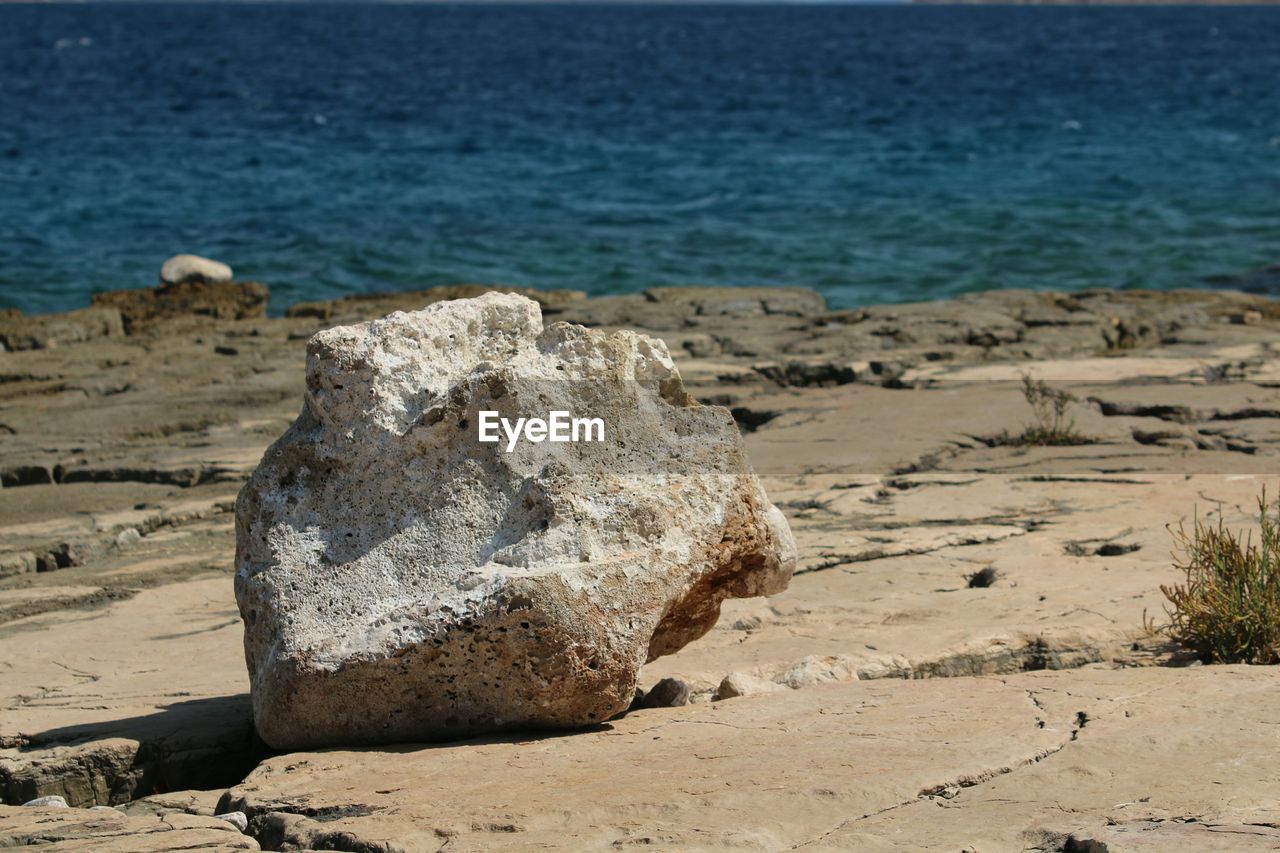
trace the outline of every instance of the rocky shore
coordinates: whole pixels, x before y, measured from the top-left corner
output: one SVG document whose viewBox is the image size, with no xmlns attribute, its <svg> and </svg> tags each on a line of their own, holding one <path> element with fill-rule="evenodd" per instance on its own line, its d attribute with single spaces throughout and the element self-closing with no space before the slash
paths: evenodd
<svg viewBox="0 0 1280 853">
<path fill-rule="evenodd" d="M 269 319 L 262 284 L 181 283 L 105 297 L 83 311 L 40 317 L 0 316 L 0 703 L 0 846 L 51 840 L 109 850 L 222 849 L 436 850 L 593 849 L 642 844 L 668 849 L 1266 850 L 1280 845 L 1280 785 L 1272 768 L 1280 673 L 1268 667 L 1203 666 L 1143 629 L 1143 616 L 1163 613 L 1160 585 L 1175 580 L 1167 527 L 1198 516 L 1249 528 L 1280 451 L 1280 303 L 1233 292 L 990 292 L 947 301 L 831 312 L 812 290 L 664 288 L 614 298 L 527 290 L 547 319 L 662 338 L 692 396 L 731 409 L 756 472 L 795 533 L 799 560 L 788 590 L 729 602 L 708 635 L 643 667 L 638 686 L 652 697 L 621 717 L 572 733 L 523 732 L 441 743 L 274 753 L 253 732 L 240 618 L 232 591 L 235 498 L 265 451 L 301 411 L 306 340 L 319 330 L 494 289 L 471 285 L 296 305 Z M 1019 382 L 1027 373 L 1073 394 L 1077 443 L 1038 447 L 1012 439 L 1033 419 Z M 20 806 L 42 796 L 62 796 L 72 808 Z M 247 832 L 216 815 L 243 812 Z"/>
</svg>

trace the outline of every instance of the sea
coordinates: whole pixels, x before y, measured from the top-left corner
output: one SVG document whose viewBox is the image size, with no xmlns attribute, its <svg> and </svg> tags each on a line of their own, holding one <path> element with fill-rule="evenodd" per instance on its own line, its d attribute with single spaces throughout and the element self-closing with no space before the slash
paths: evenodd
<svg viewBox="0 0 1280 853">
<path fill-rule="evenodd" d="M 299 300 L 465 281 L 619 293 L 660 285 L 801 285 L 819 289 L 834 306 L 939 298 L 991 288 L 1170 288 L 1220 286 L 1251 270 L 1280 262 L 1280 7 L 1064 7 L 762 4 L 559 5 L 183 3 L 0 4 L 0 305 L 35 312 L 83 307 L 95 290 L 153 285 L 166 257 L 187 251 L 226 261 L 240 277 L 269 283 L 274 313 Z"/>
</svg>

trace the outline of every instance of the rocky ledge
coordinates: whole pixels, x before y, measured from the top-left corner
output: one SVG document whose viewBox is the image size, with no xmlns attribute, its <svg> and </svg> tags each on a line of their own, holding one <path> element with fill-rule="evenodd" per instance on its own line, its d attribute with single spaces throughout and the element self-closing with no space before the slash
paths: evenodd
<svg viewBox="0 0 1280 853">
<path fill-rule="evenodd" d="M 269 446 L 303 409 L 306 341 L 317 331 L 486 290 L 466 286 L 297 306 L 287 317 L 211 308 L 135 324 L 75 316 L 16 319 L 0 360 L 0 655 L 5 664 L 0 767 L 0 840 L 94 838 L 92 804 L 119 806 L 127 819 L 105 828 L 126 849 L 165 849 L 243 839 L 242 848 L 363 850 L 593 848 L 645 843 L 663 848 L 1262 850 L 1276 847 L 1280 788 L 1269 765 L 1278 675 L 1272 667 L 1202 666 L 1143 631 L 1143 614 L 1161 615 L 1160 584 L 1175 580 L 1166 526 L 1198 515 L 1248 529 L 1280 448 L 1280 310 L 1268 299 L 1229 292 L 983 293 L 948 302 L 829 311 L 816 293 L 795 289 L 669 288 L 593 300 L 571 292 L 533 294 L 544 318 L 607 331 L 630 329 L 664 342 L 690 396 L 731 409 L 752 467 L 796 536 L 796 573 L 786 591 L 729 601 L 706 636 L 644 666 L 632 711 L 585 731 L 554 737 L 530 731 L 438 744 L 275 754 L 254 735 L 241 623 L 233 593 L 235 498 Z M 1028 373 L 1073 394 L 1074 442 L 1045 447 L 1015 440 L 1033 417 L 1019 382 Z M 17 805 L 47 794 L 66 797 L 71 818 Z M 249 836 L 201 821 L 243 811 Z"/>
</svg>

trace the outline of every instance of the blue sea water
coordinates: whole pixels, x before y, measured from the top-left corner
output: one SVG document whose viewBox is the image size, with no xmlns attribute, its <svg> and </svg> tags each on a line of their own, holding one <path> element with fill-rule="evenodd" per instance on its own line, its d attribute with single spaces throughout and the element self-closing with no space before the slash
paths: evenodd
<svg viewBox="0 0 1280 853">
<path fill-rule="evenodd" d="M 985 288 L 1180 287 L 1280 260 L 1280 8 L 788 6 L 182 5 L 0 5 L 0 303 L 35 311 L 86 305 L 92 290 L 153 284 L 161 260 L 181 250 L 209 255 L 272 285 L 275 311 L 296 299 L 464 281 L 623 291 L 664 283 L 797 284 L 817 287 L 836 305 L 938 297 Z"/>
</svg>

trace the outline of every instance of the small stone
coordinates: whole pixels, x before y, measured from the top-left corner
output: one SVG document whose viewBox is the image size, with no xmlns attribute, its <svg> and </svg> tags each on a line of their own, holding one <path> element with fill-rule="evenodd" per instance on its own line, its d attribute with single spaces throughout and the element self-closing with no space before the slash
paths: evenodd
<svg viewBox="0 0 1280 853">
<path fill-rule="evenodd" d="M 160 274 L 160 283 L 165 284 L 182 284 L 191 283 L 214 284 L 232 282 L 233 276 L 232 268 L 223 263 L 191 254 L 181 254 L 172 257 L 163 264 Z"/>
<path fill-rule="evenodd" d="M 1251 309 L 1230 315 L 1231 322 L 1238 325 L 1255 325 L 1260 324 L 1263 320 L 1263 316 L 1261 312 L 1255 309 Z"/>
<path fill-rule="evenodd" d="M 130 548 L 142 540 L 142 534 L 135 528 L 130 527 L 123 530 L 116 536 L 115 543 L 118 549 L 123 550 Z"/>
<path fill-rule="evenodd" d="M 34 799 L 23 803 L 24 806 L 31 807 L 40 807 L 67 808 L 68 804 L 65 798 L 59 795 L 51 795 Z"/>
<path fill-rule="evenodd" d="M 899 678 L 908 679 L 912 677 L 913 670 L 909 660 L 901 655 L 893 655 L 881 659 L 862 662 L 858 668 L 858 680 L 872 680 L 886 678 Z"/>
<path fill-rule="evenodd" d="M 111 806 L 101 805 L 96 805 L 89 808 L 90 811 L 108 811 L 119 812 L 120 810 L 116 808 Z"/>
<path fill-rule="evenodd" d="M 758 676 L 742 672 L 736 672 L 726 675 L 715 692 L 713 699 L 717 701 L 733 698 L 750 696 L 785 690 L 784 686 Z"/>
<path fill-rule="evenodd" d="M 684 680 L 673 678 L 664 678 L 655 684 L 644 697 L 641 703 L 642 708 L 676 707 L 689 704 L 691 692 L 690 686 Z"/>
<path fill-rule="evenodd" d="M 966 582 L 968 588 L 988 588 L 994 585 L 1001 575 L 994 565 L 989 565 L 967 576 Z"/>
<path fill-rule="evenodd" d="M 215 819 L 224 821 L 236 827 L 242 833 L 246 832 L 248 827 L 248 822 L 246 814 L 242 811 L 233 811 L 226 813 L 215 815 Z"/>
<path fill-rule="evenodd" d="M 857 681 L 858 677 L 854 663 L 844 656 L 814 656 L 806 657 L 796 662 L 781 678 L 779 682 L 795 690 L 821 683 Z"/>
</svg>

